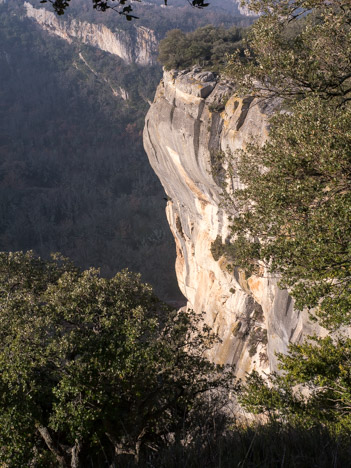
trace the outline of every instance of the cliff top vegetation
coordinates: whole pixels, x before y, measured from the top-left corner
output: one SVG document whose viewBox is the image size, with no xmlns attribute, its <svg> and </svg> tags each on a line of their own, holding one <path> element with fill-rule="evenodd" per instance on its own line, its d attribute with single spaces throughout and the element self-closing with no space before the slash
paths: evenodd
<svg viewBox="0 0 351 468">
<path fill-rule="evenodd" d="M 244 29 L 236 27 L 228 29 L 207 25 L 192 32 L 186 33 L 178 29 L 170 30 L 164 39 L 159 43 L 159 60 L 166 70 L 175 69 L 184 69 L 194 65 L 199 65 L 214 71 L 219 71 L 224 65 L 228 56 L 239 50 L 243 50 L 243 45 Z"/>
</svg>

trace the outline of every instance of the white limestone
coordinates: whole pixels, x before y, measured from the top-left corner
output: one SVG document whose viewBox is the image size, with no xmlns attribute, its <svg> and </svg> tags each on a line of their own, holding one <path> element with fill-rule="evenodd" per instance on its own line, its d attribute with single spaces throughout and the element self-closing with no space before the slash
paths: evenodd
<svg viewBox="0 0 351 468">
<path fill-rule="evenodd" d="M 144 27 L 133 25 L 129 31 L 119 30 L 112 31 L 103 24 L 95 24 L 74 19 L 66 20 L 61 19 L 53 12 L 43 8 L 35 8 L 29 3 L 25 1 L 24 5 L 27 17 L 34 19 L 43 29 L 65 40 L 70 43 L 74 40 L 89 45 L 118 56 L 127 63 L 137 63 L 141 65 L 149 65 L 155 63 L 158 43 L 153 31 Z"/>
<path fill-rule="evenodd" d="M 227 260 L 223 256 L 216 261 L 211 254 L 211 244 L 219 236 L 224 243 L 229 235 L 228 215 L 221 206 L 221 191 L 219 179 L 214 170 L 216 154 L 220 151 L 234 151 L 243 147 L 252 135 L 262 143 L 267 137 L 267 120 L 274 108 L 274 103 L 262 105 L 251 99 L 243 99 L 235 95 L 233 83 L 218 81 L 212 74 L 204 74 L 200 69 L 183 72 L 165 72 L 163 80 L 159 86 L 153 103 L 147 115 L 144 132 L 144 145 L 153 168 L 160 179 L 169 198 L 166 210 L 168 221 L 175 239 L 177 252 L 176 271 L 180 288 L 188 300 L 188 307 L 199 313 L 205 311 L 206 321 L 221 337 L 222 343 L 212 350 L 211 356 L 216 362 L 236 364 L 236 373 L 240 378 L 253 369 L 267 372 L 276 369 L 276 351 L 285 352 L 289 342 L 299 342 L 305 333 L 313 333 L 306 314 L 294 310 L 291 296 L 277 287 L 277 280 L 262 271 L 260 276 L 245 277 L 245 272 L 235 267 L 233 274 L 227 271 Z M 222 112 L 211 112 L 224 99 L 228 100 Z M 231 183 L 236 187 L 240 182 L 235 178 Z"/>
</svg>

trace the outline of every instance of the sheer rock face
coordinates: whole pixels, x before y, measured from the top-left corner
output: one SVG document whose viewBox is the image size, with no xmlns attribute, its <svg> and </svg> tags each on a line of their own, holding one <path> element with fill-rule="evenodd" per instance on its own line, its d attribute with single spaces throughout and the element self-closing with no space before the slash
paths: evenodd
<svg viewBox="0 0 351 468">
<path fill-rule="evenodd" d="M 83 21 L 73 20 L 62 20 L 54 13 L 43 8 L 34 8 L 29 2 L 24 3 L 27 17 L 34 19 L 41 27 L 52 34 L 60 37 L 70 43 L 74 40 L 89 45 L 118 56 L 128 64 L 135 63 L 142 65 L 148 65 L 156 63 L 157 46 L 158 42 L 153 31 L 147 28 L 140 26 L 132 25 L 129 31 L 119 30 L 112 31 L 103 24 L 95 24 Z"/>
<path fill-rule="evenodd" d="M 260 276 L 245 277 L 244 271 L 236 268 L 233 273 L 228 273 L 226 258 L 211 255 L 211 244 L 218 238 L 224 243 L 229 236 L 228 215 L 221 206 L 221 195 L 220 180 L 223 176 L 219 164 L 221 152 L 243 148 L 251 135 L 263 143 L 267 136 L 267 118 L 274 110 L 275 103 L 260 104 L 251 98 L 241 98 L 235 95 L 233 84 L 227 81 L 220 81 L 211 73 L 194 68 L 190 71 L 180 72 L 165 72 L 147 116 L 144 131 L 144 145 L 153 168 L 160 179 L 168 196 L 166 212 L 169 224 L 175 239 L 177 252 L 176 271 L 180 288 L 188 301 L 188 307 L 198 312 L 205 312 L 206 321 L 221 337 L 222 343 L 212 350 L 211 358 L 220 363 L 235 363 L 237 375 L 241 376 L 253 369 L 269 372 L 276 369 L 276 351 L 285 352 L 289 341 L 298 342 L 305 333 L 312 333 L 312 325 L 308 322 L 306 314 L 294 310 L 291 296 L 277 287 L 277 280 L 262 272 Z M 239 182 L 235 176 L 231 182 L 232 186 L 238 186 Z"/>
</svg>

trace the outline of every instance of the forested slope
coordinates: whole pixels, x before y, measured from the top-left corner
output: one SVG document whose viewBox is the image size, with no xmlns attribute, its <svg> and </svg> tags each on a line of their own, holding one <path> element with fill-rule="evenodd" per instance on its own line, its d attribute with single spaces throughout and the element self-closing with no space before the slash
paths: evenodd
<svg viewBox="0 0 351 468">
<path fill-rule="evenodd" d="M 53 251 L 60 251 L 84 267 L 91 265 L 101 267 L 103 274 L 109 275 L 122 268 L 127 267 L 143 273 L 144 279 L 154 284 L 160 295 L 166 298 L 179 298 L 173 270 L 174 248 L 164 214 L 163 190 L 148 164 L 142 145 L 140 134 L 147 103 L 159 78 L 159 68 L 127 66 L 117 58 L 92 48 L 70 45 L 43 32 L 30 20 L 20 18 L 16 9 L 2 5 L 0 12 L 0 79 L 2 84 L 0 92 L 0 250 L 22 250 L 33 249 L 44 257 Z M 127 90 L 129 98 L 126 102 L 113 94 L 113 88 Z"/>
<path fill-rule="evenodd" d="M 142 144 L 141 133 L 144 117 L 161 75 L 161 66 L 140 66 L 126 63 L 116 56 L 74 41 L 69 43 L 42 30 L 35 21 L 26 18 L 26 11 L 21 2 L 5 2 L 0 5 L 0 171 L 0 250 L 33 250 L 44 257 L 53 251 L 60 251 L 84 268 L 92 265 L 100 267 L 103 275 L 111 275 L 125 267 L 141 272 L 144 280 L 152 283 L 162 298 L 177 301 L 180 297 L 174 272 L 174 246 L 164 214 L 165 203 L 163 190 L 149 165 Z M 243 16 L 237 17 L 215 10 L 200 12 L 178 3 L 167 10 L 152 4 L 140 6 L 140 19 L 134 24 L 154 29 L 157 37 L 161 38 L 169 28 L 180 27 L 186 30 L 211 22 L 228 26 L 235 24 L 246 25 L 251 21 Z M 100 15 L 83 1 L 77 0 L 71 6 L 64 17 L 65 22 L 77 19 L 94 24 L 104 23 L 112 32 L 136 27 L 111 11 Z M 31 1 L 36 9 L 41 6 L 39 2 Z"/>
</svg>

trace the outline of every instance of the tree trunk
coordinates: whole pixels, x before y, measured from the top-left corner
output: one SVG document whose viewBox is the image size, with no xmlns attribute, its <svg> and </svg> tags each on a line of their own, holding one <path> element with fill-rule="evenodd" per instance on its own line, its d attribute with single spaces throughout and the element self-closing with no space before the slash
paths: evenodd
<svg viewBox="0 0 351 468">
<path fill-rule="evenodd" d="M 38 430 L 40 434 L 44 440 L 46 444 L 49 449 L 54 455 L 55 456 L 60 468 L 70 468 L 68 463 L 67 462 L 65 453 L 60 446 L 56 444 L 54 440 L 53 440 L 49 431 L 47 427 L 38 426 Z"/>
<path fill-rule="evenodd" d="M 124 447 L 123 443 L 118 442 L 116 438 L 111 433 L 107 432 L 105 432 L 106 435 L 112 444 L 114 448 L 115 454 L 116 456 L 121 455 L 131 455 L 135 457 L 135 451 Z"/>
<path fill-rule="evenodd" d="M 134 459 L 136 464 L 138 465 L 140 460 L 140 450 L 142 442 L 143 436 L 144 436 L 146 432 L 146 428 L 144 428 L 139 435 L 137 441 L 135 445 L 135 452 Z"/>
<path fill-rule="evenodd" d="M 72 448 L 71 457 L 71 468 L 79 468 L 79 456 L 82 446 L 81 441 L 76 439 L 74 447 Z"/>
</svg>

